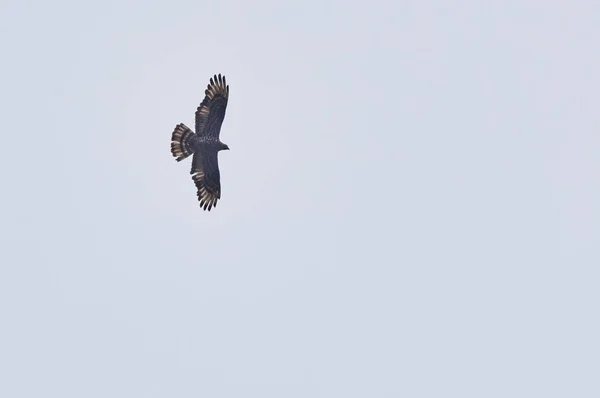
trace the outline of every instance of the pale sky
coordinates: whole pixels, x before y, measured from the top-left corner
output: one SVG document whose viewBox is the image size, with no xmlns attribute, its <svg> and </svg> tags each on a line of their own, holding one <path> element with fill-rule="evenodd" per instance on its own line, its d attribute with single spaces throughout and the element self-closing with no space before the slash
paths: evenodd
<svg viewBox="0 0 600 398">
<path fill-rule="evenodd" d="M 1 90 L 3 117 L 0 277 L 0 396 L 8 398 L 191 398 L 600 397 L 600 289 L 600 75 L 600 3 L 589 1 L 428 1 L 379 2 L 311 1 L 293 3 L 256 1 L 93 2 L 8 0 L 0 4 Z M 199 209 L 188 160 L 177 164 L 170 152 L 170 134 L 177 123 L 194 126 L 194 114 L 211 75 L 224 73 L 230 86 L 230 99 L 220 138 L 232 149 L 219 155 L 223 198 L 211 213 Z"/>
</svg>

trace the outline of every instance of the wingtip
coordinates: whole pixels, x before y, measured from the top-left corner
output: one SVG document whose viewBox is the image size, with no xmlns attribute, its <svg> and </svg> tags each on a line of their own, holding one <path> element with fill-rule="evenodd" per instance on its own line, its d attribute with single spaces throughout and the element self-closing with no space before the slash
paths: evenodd
<svg viewBox="0 0 600 398">
<path fill-rule="evenodd" d="M 214 74 L 209 80 L 209 86 L 223 86 L 223 87 L 227 86 L 226 77 L 224 74 L 218 73 L 220 74 Z"/>
<path fill-rule="evenodd" d="M 207 86 L 204 93 L 207 97 L 211 99 L 219 93 L 222 93 L 228 96 L 229 92 L 229 86 L 226 81 L 225 75 L 219 73 L 210 78 Z"/>
</svg>

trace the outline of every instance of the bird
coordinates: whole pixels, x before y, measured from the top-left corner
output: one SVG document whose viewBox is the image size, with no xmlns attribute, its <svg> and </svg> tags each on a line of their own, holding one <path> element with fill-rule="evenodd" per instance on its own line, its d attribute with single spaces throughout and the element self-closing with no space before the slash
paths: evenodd
<svg viewBox="0 0 600 398">
<path fill-rule="evenodd" d="M 218 152 L 224 150 L 229 150 L 229 146 L 220 141 L 220 130 L 225 117 L 229 94 L 229 87 L 224 76 L 215 74 L 210 80 L 205 91 L 205 96 L 195 112 L 195 132 L 182 123 L 176 124 L 171 137 L 171 153 L 178 163 L 192 155 L 191 173 L 197 192 L 197 197 L 200 207 L 205 211 L 217 206 L 217 202 L 221 197 L 221 189 L 220 174 L 218 162 Z"/>
</svg>

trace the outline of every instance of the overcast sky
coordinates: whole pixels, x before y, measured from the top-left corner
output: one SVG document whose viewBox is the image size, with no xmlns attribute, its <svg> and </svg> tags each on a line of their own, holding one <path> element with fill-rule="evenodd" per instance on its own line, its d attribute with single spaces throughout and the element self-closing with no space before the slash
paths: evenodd
<svg viewBox="0 0 600 398">
<path fill-rule="evenodd" d="M 8 0 L 0 6 L 2 138 L 0 236 L 0 396 L 8 398 L 175 398 L 600 397 L 599 289 L 600 197 L 600 4 L 590 1 L 416 1 L 388 2 L 306 1 L 293 3 L 260 1 L 89 2 Z M 170 152 L 170 135 L 177 122 L 193 127 L 195 112 L 211 75 L 225 74 L 231 94 L 220 138 L 232 149 L 219 154 L 223 198 L 211 213 L 199 209 L 188 160 L 177 164 Z"/>
</svg>

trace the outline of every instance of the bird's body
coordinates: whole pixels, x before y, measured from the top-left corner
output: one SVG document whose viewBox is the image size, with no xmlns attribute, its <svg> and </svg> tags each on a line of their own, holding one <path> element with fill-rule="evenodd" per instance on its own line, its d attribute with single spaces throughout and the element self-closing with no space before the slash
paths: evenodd
<svg viewBox="0 0 600 398">
<path fill-rule="evenodd" d="M 189 128 L 183 124 L 178 124 L 172 133 L 171 150 L 172 154 L 178 162 L 193 154 L 191 172 L 192 178 L 196 186 L 199 204 L 205 210 L 210 211 L 212 207 L 216 207 L 217 202 L 220 198 L 221 194 L 220 173 L 218 165 L 218 152 L 222 150 L 229 150 L 228 146 L 220 141 L 220 131 L 225 115 L 228 100 L 229 88 L 224 77 L 219 74 L 210 79 L 204 98 L 196 111 L 195 133 Z"/>
<path fill-rule="evenodd" d="M 216 149 L 218 150 L 219 148 L 223 149 L 223 145 L 226 145 L 219 140 L 212 137 L 202 136 L 200 136 L 196 135 L 194 140 L 193 143 L 196 149 L 206 148 L 207 149 Z"/>
</svg>

